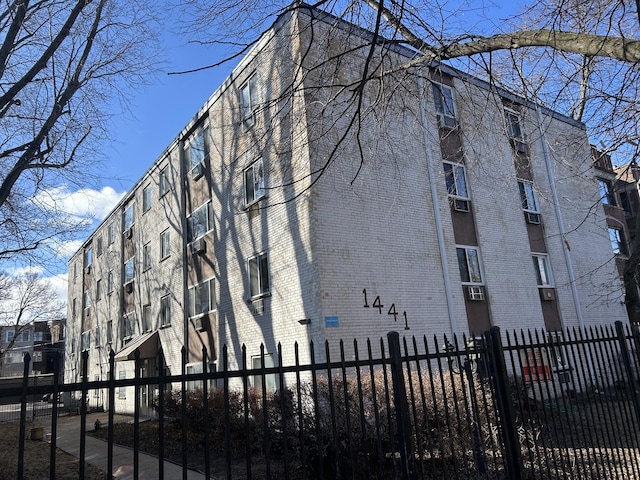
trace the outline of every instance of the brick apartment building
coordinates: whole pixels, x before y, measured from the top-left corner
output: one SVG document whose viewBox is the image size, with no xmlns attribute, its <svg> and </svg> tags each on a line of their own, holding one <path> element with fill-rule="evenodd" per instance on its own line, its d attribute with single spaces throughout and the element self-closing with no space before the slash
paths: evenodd
<svg viewBox="0 0 640 480">
<path fill-rule="evenodd" d="M 309 341 L 317 342 L 320 352 L 326 339 L 334 350 L 340 340 L 378 338 L 393 329 L 417 337 L 455 333 L 478 334 L 493 324 L 506 328 L 544 328 L 548 331 L 626 319 L 621 283 L 607 221 L 612 208 L 601 195 L 602 180 L 613 182 L 615 175 L 594 165 L 584 125 L 444 65 L 410 64 L 415 52 L 382 41 L 367 64 L 371 33 L 311 8 L 303 6 L 280 17 L 70 260 L 66 380 L 79 379 L 80 351 L 89 350 L 89 380 L 106 378 L 110 348 L 116 352 L 118 378 L 133 377 L 133 350 L 140 348 L 144 375 L 155 375 L 157 347 L 162 347 L 169 373 L 180 373 L 182 345 L 188 350 L 187 371 L 199 370 L 204 346 L 214 368 L 224 344 L 229 350 L 231 368 L 237 365 L 244 344 L 250 365 L 259 363 L 260 344 L 264 344 L 267 365 L 277 362 L 277 345 L 281 342 L 284 362 L 292 363 L 294 341 L 300 343 L 300 362 L 309 361 Z M 117 409 L 131 408 L 132 398 L 123 388 L 116 396 Z M 361 86 L 364 64 L 374 79 Z M 144 393 L 142 403 L 149 406 L 153 392 Z M 357 111 L 353 92 L 362 92 Z"/>
</svg>

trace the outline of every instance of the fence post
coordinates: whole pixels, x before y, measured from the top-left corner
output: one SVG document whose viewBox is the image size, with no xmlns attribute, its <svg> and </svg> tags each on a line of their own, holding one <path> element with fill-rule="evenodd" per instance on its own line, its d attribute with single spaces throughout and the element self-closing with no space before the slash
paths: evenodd
<svg viewBox="0 0 640 480">
<path fill-rule="evenodd" d="M 627 345 L 622 322 L 620 321 L 616 321 L 615 326 L 618 337 L 626 375 L 628 379 L 629 388 L 636 415 L 637 420 L 640 421 L 640 400 L 638 396 L 636 381 L 632 366 L 631 356 Z"/>
<path fill-rule="evenodd" d="M 413 451 L 411 429 L 402 365 L 399 338 L 399 333 L 392 331 L 387 334 L 389 349 L 390 363 L 392 379 L 394 403 L 396 415 L 396 421 L 397 425 L 402 474 L 403 480 L 411 480 L 415 478 Z"/>
<path fill-rule="evenodd" d="M 521 448 L 518 437 L 513 406 L 509 389 L 509 381 L 499 327 L 494 327 L 484 333 L 490 365 L 491 379 L 496 399 L 496 405 L 499 418 L 500 429 L 505 450 L 505 456 L 506 478 L 514 480 L 520 480 L 524 479 L 523 470 L 523 464 Z"/>
<path fill-rule="evenodd" d="M 23 470 L 25 442 L 26 436 L 25 432 L 26 424 L 27 393 L 28 389 L 30 356 L 28 352 L 23 356 L 23 369 L 22 388 L 20 400 L 21 407 L 20 414 L 19 440 L 18 451 L 18 462 L 17 479 L 22 480 L 24 476 Z"/>
</svg>

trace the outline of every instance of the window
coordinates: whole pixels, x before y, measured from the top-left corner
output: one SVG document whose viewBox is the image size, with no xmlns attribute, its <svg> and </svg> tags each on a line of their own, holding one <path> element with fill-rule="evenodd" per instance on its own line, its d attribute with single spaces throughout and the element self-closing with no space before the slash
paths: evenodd
<svg viewBox="0 0 640 480">
<path fill-rule="evenodd" d="M 562 343 L 564 340 L 562 332 L 558 331 L 558 332 L 547 332 L 548 350 L 548 355 L 551 361 L 553 367 L 559 370 L 568 369 L 569 365 L 566 354 L 564 344 Z"/>
<path fill-rule="evenodd" d="M 108 273 L 107 288 L 108 293 L 112 293 L 114 289 L 114 276 L 113 271 L 109 271 Z"/>
<path fill-rule="evenodd" d="M 633 213 L 629 196 L 627 192 L 621 192 L 619 193 L 621 206 L 623 208 L 625 216 L 628 217 L 632 215 Z"/>
<path fill-rule="evenodd" d="M 102 238 L 101 236 L 97 238 L 97 244 L 96 253 L 97 257 L 101 256 L 102 255 L 103 247 L 103 243 Z"/>
<path fill-rule="evenodd" d="M 444 162 L 443 164 L 448 195 L 464 199 L 469 199 L 466 179 L 465 168 L 462 164 Z"/>
<path fill-rule="evenodd" d="M 77 299 L 75 298 L 73 298 L 72 303 L 72 317 L 75 321 L 76 318 L 77 310 Z"/>
<path fill-rule="evenodd" d="M 161 197 L 168 193 L 169 189 L 169 181 L 167 168 L 165 167 L 160 171 L 159 186 L 159 196 Z"/>
<path fill-rule="evenodd" d="M 478 249 L 475 247 L 460 247 L 456 248 L 461 280 L 464 283 L 471 283 L 478 284 L 482 282 L 480 262 Z"/>
<path fill-rule="evenodd" d="M 152 330 L 151 306 L 150 304 L 149 304 L 143 306 L 142 315 L 142 328 L 143 332 L 146 332 Z"/>
<path fill-rule="evenodd" d="M 133 202 L 128 206 L 127 206 L 124 212 L 123 223 L 123 231 L 127 231 L 128 230 L 133 226 L 134 222 L 134 204 Z"/>
<path fill-rule="evenodd" d="M 22 329 L 17 336 L 16 341 L 21 342 L 29 342 L 31 337 L 30 330 L 28 329 Z"/>
<path fill-rule="evenodd" d="M 161 233 L 160 238 L 160 250 L 161 260 L 170 256 L 170 232 L 168 229 Z"/>
<path fill-rule="evenodd" d="M 113 221 L 109 223 L 108 228 L 108 244 L 110 245 L 114 243 L 115 241 L 115 226 Z"/>
<path fill-rule="evenodd" d="M 36 342 L 42 342 L 44 337 L 43 332 L 34 332 L 33 337 L 33 341 Z"/>
<path fill-rule="evenodd" d="M 627 245 L 625 240 L 624 233 L 621 229 L 613 227 L 608 227 L 609 236 L 611 243 L 612 248 L 615 255 L 628 255 Z"/>
<path fill-rule="evenodd" d="M 6 342 L 4 343 L 9 343 L 12 341 L 15 334 L 15 331 L 12 329 L 10 329 L 5 332 L 5 336 Z"/>
<path fill-rule="evenodd" d="M 270 290 L 267 254 L 263 253 L 254 257 L 248 259 L 250 284 L 250 293 L 252 299 L 269 293 Z"/>
<path fill-rule="evenodd" d="M 112 331 L 113 323 L 111 320 L 108 320 L 106 324 L 106 331 L 107 343 L 110 344 L 112 343 L 113 339 L 113 335 Z"/>
<path fill-rule="evenodd" d="M 123 317 L 121 321 L 120 338 L 121 340 L 125 340 L 130 338 L 134 335 L 135 331 L 135 313 L 132 312 L 127 314 Z"/>
<path fill-rule="evenodd" d="M 82 333 L 81 338 L 81 349 L 83 352 L 89 350 L 90 346 L 90 331 L 86 331 Z"/>
<path fill-rule="evenodd" d="M 78 271 L 78 266 L 77 262 L 74 262 L 73 265 L 73 274 L 74 282 L 77 277 Z"/>
<path fill-rule="evenodd" d="M 118 399 L 126 399 L 126 387 L 121 386 L 118 390 Z M 123 380 L 126 379 L 126 373 L 124 370 L 120 370 L 118 376 L 119 380 Z"/>
<path fill-rule="evenodd" d="M 536 275 L 537 281 L 537 285 L 541 287 L 549 287 L 553 285 L 552 277 L 551 272 L 549 265 L 548 255 L 542 254 L 534 254 L 532 256 L 534 268 Z"/>
<path fill-rule="evenodd" d="M 42 362 L 42 351 L 34 351 L 32 360 L 34 363 L 37 362 Z"/>
<path fill-rule="evenodd" d="M 255 111 L 257 103 L 257 78 L 254 74 L 246 83 L 242 85 L 241 89 L 242 124 L 245 130 L 249 129 L 255 122 Z"/>
<path fill-rule="evenodd" d="M 276 373 L 263 374 L 261 373 L 253 376 L 253 386 L 257 391 L 262 391 L 264 379 L 264 383 L 266 392 L 276 392 Z M 274 368 L 273 355 L 271 354 L 266 354 L 263 356 L 251 356 L 252 369 L 262 370 L 263 366 L 262 358 L 264 358 L 264 368 Z"/>
<path fill-rule="evenodd" d="M 83 308 L 86 315 L 87 310 L 90 308 L 91 304 L 90 292 L 89 291 L 85 291 L 83 294 Z"/>
<path fill-rule="evenodd" d="M 195 363 L 193 364 L 187 364 L 185 370 L 186 374 L 201 374 L 203 371 L 202 363 Z M 201 381 L 196 380 L 194 381 L 187 381 L 186 386 L 187 390 L 192 391 L 196 390 L 198 388 L 202 388 Z"/>
<path fill-rule="evenodd" d="M 124 265 L 124 284 L 130 283 L 134 280 L 135 272 L 135 266 L 134 257 L 132 257 L 126 261 Z"/>
<path fill-rule="evenodd" d="M 214 279 L 209 280 L 194 286 L 189 289 L 189 315 L 192 317 L 209 312 L 209 311 L 214 310 L 215 300 L 215 288 Z"/>
<path fill-rule="evenodd" d="M 147 270 L 151 268 L 151 247 L 150 243 L 148 243 L 143 246 L 143 271 Z"/>
<path fill-rule="evenodd" d="M 200 127 L 190 137 L 185 147 L 185 159 L 187 163 L 187 167 L 190 171 L 199 166 L 204 164 L 205 160 L 208 158 L 209 150 L 209 136 L 207 127 Z"/>
<path fill-rule="evenodd" d="M 95 338 L 95 347 L 97 348 L 101 346 L 101 341 L 100 328 L 97 326 L 96 325 L 94 334 Z"/>
<path fill-rule="evenodd" d="M 102 297 L 102 291 L 101 293 L 102 287 L 101 279 L 98 279 L 96 283 L 96 301 L 100 301 Z"/>
<path fill-rule="evenodd" d="M 263 160 L 259 159 L 250 166 L 244 170 L 245 203 L 245 205 L 250 205 L 264 196 L 265 192 L 264 185 L 264 177 Z"/>
<path fill-rule="evenodd" d="M 536 200 L 536 196 L 534 192 L 533 185 L 532 183 L 527 181 L 519 180 L 518 185 L 520 196 L 522 208 L 526 211 L 537 213 L 539 212 L 538 206 Z"/>
<path fill-rule="evenodd" d="M 597 179 L 600 193 L 600 197 L 603 204 L 607 204 L 612 206 L 616 206 L 615 196 L 613 190 L 612 183 L 608 180 L 599 178 Z"/>
<path fill-rule="evenodd" d="M 90 266 L 92 265 L 93 259 L 93 249 L 90 247 L 85 250 L 85 266 L 89 267 Z"/>
<path fill-rule="evenodd" d="M 160 325 L 163 327 L 171 325 L 171 295 L 166 295 L 161 297 L 160 304 Z"/>
<path fill-rule="evenodd" d="M 93 393 L 93 397 L 95 398 L 99 398 L 100 389 L 94 389 Z M 98 382 L 100 380 L 100 376 L 98 375 L 94 375 L 94 381 Z"/>
<path fill-rule="evenodd" d="M 433 92 L 437 116 L 441 127 L 454 128 L 457 126 L 456 111 L 453 91 L 451 87 L 441 84 L 433 83 Z"/>
<path fill-rule="evenodd" d="M 147 212 L 151 207 L 152 199 L 152 192 L 151 185 L 148 185 L 144 187 L 143 192 L 143 213 Z"/>
<path fill-rule="evenodd" d="M 195 210 L 188 219 L 189 235 L 189 242 L 190 242 L 204 235 L 213 228 L 213 218 L 212 203 L 208 202 Z"/>
<path fill-rule="evenodd" d="M 525 142 L 525 138 L 521 126 L 521 118 L 520 113 L 514 110 L 507 108 L 504 109 L 507 132 L 510 139 L 521 142 Z"/>
</svg>

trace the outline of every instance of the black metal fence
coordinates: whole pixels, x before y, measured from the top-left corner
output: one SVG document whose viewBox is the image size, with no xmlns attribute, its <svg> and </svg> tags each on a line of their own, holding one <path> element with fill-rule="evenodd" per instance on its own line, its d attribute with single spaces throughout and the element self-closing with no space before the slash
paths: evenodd
<svg viewBox="0 0 640 480">
<path fill-rule="evenodd" d="M 244 351 L 239 370 L 228 369 L 226 348 L 222 351 L 219 371 L 209 371 L 205 360 L 201 373 L 186 373 L 184 364 L 180 375 L 165 375 L 161 350 L 158 356 L 158 376 L 140 378 L 139 371 L 133 379 L 116 379 L 114 354 L 111 358 L 109 381 L 88 381 L 85 354 L 82 382 L 73 384 L 30 385 L 27 376 L 29 358 L 25 359 L 25 374 L 21 388 L 0 389 L 0 398 L 19 397 L 20 426 L 18 478 L 22 478 L 23 457 L 30 403 L 28 398 L 48 394 L 78 399 L 79 429 L 79 458 L 85 460 L 88 408 L 91 391 L 102 388 L 107 394 L 106 406 L 115 405 L 116 391 L 132 386 L 135 406 L 130 423 L 117 423 L 114 408 L 108 408 L 106 426 L 92 434 L 106 440 L 107 472 L 114 472 L 114 443 L 132 447 L 134 479 L 140 476 L 139 455 L 145 451 L 157 457 L 157 478 L 165 478 L 165 459 L 181 464 L 184 479 L 188 470 L 199 470 L 204 478 L 234 478 L 463 479 L 478 478 L 507 479 L 640 479 L 640 407 L 638 384 L 640 334 L 618 322 L 615 326 L 553 333 L 523 332 L 502 335 L 497 327 L 474 339 L 401 339 L 393 332 L 379 342 L 382 354 L 374 358 L 372 344 L 353 344 L 354 356 L 347 359 L 342 343 L 339 358 L 332 358 L 326 344 L 322 363 L 300 364 L 297 346 L 294 364 L 283 365 L 280 351 L 274 367 L 266 367 L 264 355 L 259 368 L 248 368 Z M 55 455 L 58 417 L 64 403 L 53 402 L 48 426 L 51 433 L 50 479 L 56 478 Z M 158 391 L 153 419 L 141 422 L 140 393 L 149 385 Z M 80 461 L 78 476 L 84 478 L 84 461 Z"/>
</svg>

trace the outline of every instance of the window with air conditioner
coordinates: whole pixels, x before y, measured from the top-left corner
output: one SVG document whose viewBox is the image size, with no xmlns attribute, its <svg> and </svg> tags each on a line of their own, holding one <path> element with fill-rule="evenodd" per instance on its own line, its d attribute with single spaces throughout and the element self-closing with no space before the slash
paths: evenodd
<svg viewBox="0 0 640 480">
<path fill-rule="evenodd" d="M 432 87 L 437 117 L 438 117 L 439 126 L 446 128 L 455 128 L 457 125 L 455 98 L 453 89 L 449 86 L 437 83 L 432 83 Z"/>
<path fill-rule="evenodd" d="M 468 212 L 470 199 L 467 184 L 465 167 L 462 163 L 443 162 L 443 166 L 447 191 L 451 205 L 455 210 L 463 212 Z"/>
<path fill-rule="evenodd" d="M 255 114 L 258 101 L 257 88 L 257 77 L 254 73 L 240 88 L 240 96 L 241 110 L 242 124 L 244 129 L 247 130 L 253 126 L 255 122 Z"/>
<path fill-rule="evenodd" d="M 245 202 L 245 206 L 249 206 L 265 196 L 265 190 L 264 171 L 263 160 L 260 158 L 244 170 L 244 182 Z"/>
<path fill-rule="evenodd" d="M 267 254 L 265 252 L 248 259 L 248 263 L 251 299 L 255 299 L 270 293 L 270 285 Z"/>
<path fill-rule="evenodd" d="M 213 213 L 211 200 L 192 212 L 187 220 L 188 224 L 188 241 L 192 242 L 200 238 L 213 229 Z"/>
<path fill-rule="evenodd" d="M 538 205 L 537 198 L 533 185 L 533 183 L 525 180 L 518 180 L 518 186 L 522 208 L 525 213 L 525 217 L 528 223 L 535 224 L 539 224 L 541 221 L 541 217 Z"/>
<path fill-rule="evenodd" d="M 458 246 L 456 250 L 461 280 L 463 284 L 479 285 L 482 284 L 481 265 L 479 252 L 477 247 L 471 246 Z"/>
<path fill-rule="evenodd" d="M 195 317 L 209 312 L 215 310 L 215 281 L 213 278 L 189 288 L 189 317 Z"/>
<path fill-rule="evenodd" d="M 185 144 L 185 158 L 187 165 L 187 169 L 190 173 L 193 179 L 197 179 L 204 174 L 205 163 L 209 155 L 209 133 L 208 126 L 204 125 L 197 128 L 189 137 Z"/>
</svg>

